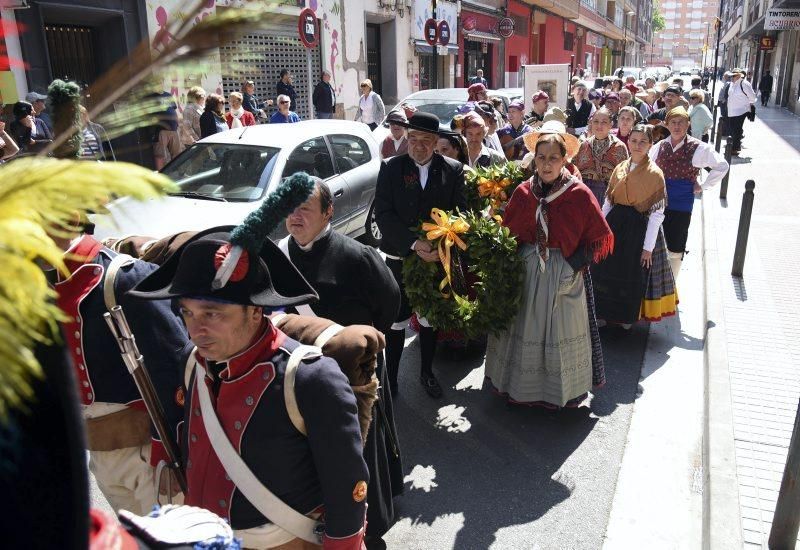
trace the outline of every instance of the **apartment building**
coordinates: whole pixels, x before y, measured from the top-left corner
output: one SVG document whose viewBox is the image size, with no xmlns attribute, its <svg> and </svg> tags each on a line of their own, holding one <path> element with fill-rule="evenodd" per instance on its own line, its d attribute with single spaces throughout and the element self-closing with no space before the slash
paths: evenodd
<svg viewBox="0 0 800 550">
<path fill-rule="evenodd" d="M 701 67 L 713 64 L 716 33 L 714 25 L 718 13 L 719 5 L 718 0 L 663 0 L 659 6 L 665 21 L 665 28 L 654 36 L 652 47 L 648 47 L 648 65 L 692 65 Z"/>
</svg>

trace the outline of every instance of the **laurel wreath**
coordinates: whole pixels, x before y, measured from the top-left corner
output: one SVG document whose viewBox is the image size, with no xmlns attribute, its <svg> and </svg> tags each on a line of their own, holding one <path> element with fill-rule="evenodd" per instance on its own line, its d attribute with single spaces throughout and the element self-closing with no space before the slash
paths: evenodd
<svg viewBox="0 0 800 550">
<path fill-rule="evenodd" d="M 500 165 L 494 164 L 487 168 L 479 166 L 465 169 L 466 195 L 468 208 L 476 212 L 484 210 L 490 205 L 495 212 L 502 210 L 516 187 L 525 179 L 525 174 L 517 162 L 509 162 Z"/>
<path fill-rule="evenodd" d="M 472 213 L 457 215 L 447 212 L 451 222 L 462 220 L 470 227 L 459 236 L 466 246 L 465 251 L 457 246 L 452 247 L 450 258 L 450 270 L 448 288 L 443 290 L 441 286 L 445 273 L 442 262 L 425 262 L 414 253 L 404 260 L 403 271 L 405 292 L 414 311 L 437 329 L 462 332 L 466 338 L 473 338 L 490 333 L 495 334 L 507 328 L 519 309 L 524 266 L 517 254 L 517 243 L 508 228 L 502 226 L 497 219 L 481 217 Z M 439 240 L 447 238 L 442 236 L 433 243 L 439 246 Z M 421 229 L 422 238 L 429 234 Z"/>
</svg>

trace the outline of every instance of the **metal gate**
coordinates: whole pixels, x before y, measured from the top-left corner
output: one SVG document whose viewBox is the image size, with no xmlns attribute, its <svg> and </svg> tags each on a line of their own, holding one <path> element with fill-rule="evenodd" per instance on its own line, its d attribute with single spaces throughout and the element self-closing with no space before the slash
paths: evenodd
<svg viewBox="0 0 800 550">
<path fill-rule="evenodd" d="M 93 82 L 96 77 L 96 67 L 94 51 L 94 45 L 95 41 L 92 28 L 72 25 L 45 24 L 45 33 L 52 77 L 56 79 L 72 80 L 84 85 Z"/>
<path fill-rule="evenodd" d="M 313 119 L 309 83 L 313 87 L 321 75 L 321 55 L 319 46 L 309 50 L 303 44 L 298 37 L 296 20 L 292 22 L 274 26 L 266 31 L 244 35 L 220 48 L 222 81 L 225 96 L 234 91 L 240 91 L 242 83 L 247 80 L 252 80 L 255 85 L 255 94 L 260 100 L 275 99 L 277 94 L 276 87 L 282 69 L 288 69 L 293 75 L 293 85 L 297 94 L 297 105 L 292 107 L 302 120 Z M 272 106 L 273 113 L 276 106 Z"/>
</svg>

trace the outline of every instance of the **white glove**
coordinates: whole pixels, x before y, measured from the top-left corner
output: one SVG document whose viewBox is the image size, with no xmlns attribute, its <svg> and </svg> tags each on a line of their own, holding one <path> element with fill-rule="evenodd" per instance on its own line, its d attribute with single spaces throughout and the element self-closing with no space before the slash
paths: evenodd
<svg viewBox="0 0 800 550">
<path fill-rule="evenodd" d="M 224 546 L 233 545 L 235 541 L 232 528 L 226 521 L 210 511 L 197 507 L 181 505 L 166 505 L 152 511 L 148 516 L 138 516 L 126 510 L 119 510 L 119 517 L 122 523 L 130 527 L 131 534 L 138 536 L 150 542 L 166 545 L 192 544 L 216 541 Z"/>
</svg>

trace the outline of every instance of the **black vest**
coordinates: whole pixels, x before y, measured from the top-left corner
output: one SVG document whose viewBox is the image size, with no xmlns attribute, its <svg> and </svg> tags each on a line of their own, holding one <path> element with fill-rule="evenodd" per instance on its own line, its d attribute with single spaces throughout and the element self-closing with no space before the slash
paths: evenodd
<svg viewBox="0 0 800 550">
<path fill-rule="evenodd" d="M 574 101 L 571 97 L 567 105 L 566 112 L 567 116 L 566 125 L 569 128 L 580 128 L 588 126 L 589 117 L 592 109 L 592 103 L 587 99 L 583 100 L 580 108 L 576 110 Z"/>
</svg>

